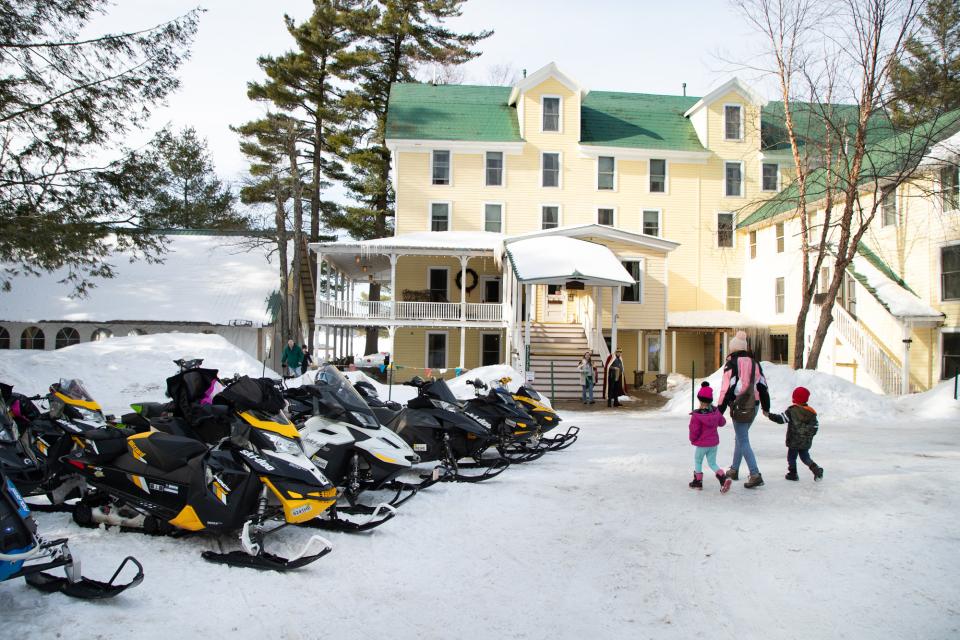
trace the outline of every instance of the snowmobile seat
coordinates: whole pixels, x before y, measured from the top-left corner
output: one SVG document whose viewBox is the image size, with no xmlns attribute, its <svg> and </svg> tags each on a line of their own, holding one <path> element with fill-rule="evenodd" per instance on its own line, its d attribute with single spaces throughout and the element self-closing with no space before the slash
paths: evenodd
<svg viewBox="0 0 960 640">
<path fill-rule="evenodd" d="M 132 437 L 128 440 L 131 451 L 136 455 L 136 448 L 142 453 L 143 461 L 148 464 L 164 471 L 171 471 L 185 465 L 191 459 L 207 451 L 207 446 L 195 439 L 158 432 L 147 433 Z"/>
<path fill-rule="evenodd" d="M 134 433 L 132 430 L 111 427 L 100 429 L 91 429 L 84 433 L 83 437 L 91 443 L 91 448 L 95 450 L 97 454 L 85 456 L 92 462 L 105 462 L 116 458 L 127 450 L 127 443 L 126 438 Z"/>
</svg>

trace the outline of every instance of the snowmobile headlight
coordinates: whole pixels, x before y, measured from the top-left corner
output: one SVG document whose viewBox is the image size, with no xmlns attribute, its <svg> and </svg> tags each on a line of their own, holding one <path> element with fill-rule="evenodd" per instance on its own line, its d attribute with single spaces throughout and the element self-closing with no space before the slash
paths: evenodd
<svg viewBox="0 0 960 640">
<path fill-rule="evenodd" d="M 511 419 L 508 418 L 504 420 L 504 423 L 509 427 L 514 427 L 519 426 L 517 422 Z"/>
<path fill-rule="evenodd" d="M 7 443 L 7 444 L 15 442 L 16 439 L 12 431 L 8 426 L 4 425 L 0 425 L 0 443 Z"/>
<path fill-rule="evenodd" d="M 435 400 L 433 401 L 437 407 L 448 411 L 455 412 L 459 411 L 459 407 L 449 402 L 441 400 Z"/>
<path fill-rule="evenodd" d="M 378 428 L 379 426 L 376 420 L 371 416 L 367 414 L 355 411 L 351 411 L 350 413 L 358 422 L 362 426 L 366 428 Z"/>
<path fill-rule="evenodd" d="M 299 455 L 304 454 L 301 445 L 296 441 L 270 432 L 262 431 L 259 433 L 270 442 L 273 450 L 279 453 L 294 455 Z"/>
</svg>

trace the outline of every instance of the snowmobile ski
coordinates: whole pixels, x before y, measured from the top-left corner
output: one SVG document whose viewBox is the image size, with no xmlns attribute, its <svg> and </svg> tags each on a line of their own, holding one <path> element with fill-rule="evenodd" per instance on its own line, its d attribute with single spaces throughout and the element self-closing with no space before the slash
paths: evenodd
<svg viewBox="0 0 960 640">
<path fill-rule="evenodd" d="M 396 509 L 388 504 L 382 503 L 367 513 L 362 513 L 367 509 L 359 509 L 355 511 L 349 507 L 328 510 L 331 514 L 331 518 L 316 518 L 305 522 L 300 525 L 332 531 L 351 533 L 356 533 L 369 531 L 381 525 L 395 517 L 397 513 Z M 352 515 L 367 515 L 363 521 L 354 521 L 340 517 L 341 513 Z M 386 515 L 381 515 L 384 511 Z"/>
</svg>

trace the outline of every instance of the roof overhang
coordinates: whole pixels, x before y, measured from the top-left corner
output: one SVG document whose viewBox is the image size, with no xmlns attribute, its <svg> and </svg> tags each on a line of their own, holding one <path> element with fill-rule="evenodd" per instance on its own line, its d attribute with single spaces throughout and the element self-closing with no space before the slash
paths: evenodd
<svg viewBox="0 0 960 640">
<path fill-rule="evenodd" d="M 609 248 L 603 245 L 566 236 L 548 237 L 520 238 L 507 245 L 506 252 L 517 280 L 524 284 L 564 284 L 571 281 L 581 282 L 586 286 L 629 286 L 634 284 L 634 279 Z"/>
<path fill-rule="evenodd" d="M 666 253 L 670 252 L 679 247 L 679 243 L 648 235 L 635 233 L 604 225 L 594 224 L 584 224 L 582 225 L 573 225 L 537 231 L 507 238 L 503 241 L 507 247 L 516 242 L 531 238 L 550 236 L 560 236 L 584 239 L 601 239 L 624 242 Z"/>
<path fill-rule="evenodd" d="M 767 105 L 767 100 L 751 88 L 745 83 L 737 77 L 733 77 L 701 98 L 684 113 L 684 117 L 689 117 L 695 112 L 718 99 L 731 91 L 735 91 L 739 93 L 753 104 L 761 107 Z"/>
<path fill-rule="evenodd" d="M 582 157 L 612 156 L 624 160 L 638 160 L 661 159 L 694 164 L 705 164 L 714 155 L 708 151 L 686 151 L 661 149 L 592 145 L 579 144 L 578 150 Z"/>
<path fill-rule="evenodd" d="M 508 99 L 507 105 L 511 106 L 515 105 L 521 94 L 526 91 L 540 84 L 549 78 L 553 78 L 573 92 L 580 92 L 583 97 L 589 92 L 571 77 L 560 70 L 555 63 L 551 62 L 533 73 L 522 79 L 514 85 Z"/>
<path fill-rule="evenodd" d="M 675 329 L 709 329 L 713 330 L 746 328 L 764 326 L 762 323 L 740 312 L 724 310 L 696 310 L 692 311 L 670 311 L 667 315 L 667 327 Z"/>
<path fill-rule="evenodd" d="M 449 150 L 453 152 L 465 154 L 475 153 L 479 154 L 489 151 L 501 151 L 508 155 L 522 155 L 525 143 L 521 141 L 486 141 L 423 139 L 403 139 L 391 138 L 386 140 L 386 146 L 392 152 L 421 152 L 426 153 L 438 149 Z"/>
</svg>

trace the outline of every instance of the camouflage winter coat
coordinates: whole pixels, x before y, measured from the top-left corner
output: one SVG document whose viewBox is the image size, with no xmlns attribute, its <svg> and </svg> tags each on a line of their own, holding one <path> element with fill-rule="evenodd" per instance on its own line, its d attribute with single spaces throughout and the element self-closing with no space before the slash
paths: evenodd
<svg viewBox="0 0 960 640">
<path fill-rule="evenodd" d="M 787 424 L 786 443 L 787 448 L 802 449 L 811 449 L 813 439 L 818 431 L 818 418 L 815 410 L 806 405 L 791 405 L 783 414 L 772 414 L 768 416 L 770 420 L 779 424 Z"/>
</svg>

